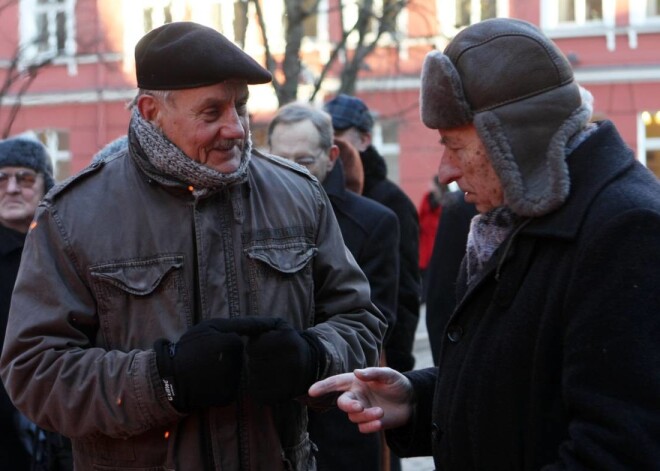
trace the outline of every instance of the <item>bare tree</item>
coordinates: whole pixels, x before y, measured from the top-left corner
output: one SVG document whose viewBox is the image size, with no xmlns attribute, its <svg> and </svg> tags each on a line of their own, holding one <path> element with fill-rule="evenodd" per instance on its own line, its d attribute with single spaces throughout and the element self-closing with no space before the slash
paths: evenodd
<svg viewBox="0 0 660 471">
<path fill-rule="evenodd" d="M 52 57 L 32 61 L 28 64 L 22 64 L 25 48 L 18 46 L 13 56 L 5 73 L 4 78 L 0 87 L 0 106 L 11 93 L 13 99 L 13 103 L 10 108 L 8 115 L 5 121 L 1 126 L 1 137 L 4 139 L 10 135 L 12 127 L 20 109 L 22 104 L 22 98 L 38 75 L 39 70 L 52 62 Z"/>
<path fill-rule="evenodd" d="M 396 39 L 394 32 L 397 18 L 409 0 L 382 0 L 382 12 L 377 12 L 373 0 L 361 0 L 357 2 L 358 14 L 354 24 L 346 24 L 343 13 L 347 5 L 342 1 L 338 1 L 337 11 L 341 29 L 341 38 L 333 47 L 329 59 L 318 73 L 314 82 L 314 87 L 310 100 L 313 100 L 327 77 L 341 58 L 345 59 L 341 67 L 340 78 L 341 83 L 339 91 L 344 93 L 353 94 L 358 76 L 368 56 L 373 52 L 383 35 L 390 34 Z M 284 0 L 285 21 L 285 50 L 280 62 L 273 54 L 269 39 L 267 23 L 259 0 L 248 0 L 253 2 L 260 28 L 266 56 L 266 66 L 274 77 L 273 84 L 280 106 L 297 99 L 298 88 L 303 67 L 301 55 L 301 48 L 305 34 L 304 26 L 305 20 L 318 15 L 320 0 Z M 357 37 L 356 41 L 349 43 L 351 35 Z M 278 80 L 278 70 L 283 78 Z"/>
</svg>

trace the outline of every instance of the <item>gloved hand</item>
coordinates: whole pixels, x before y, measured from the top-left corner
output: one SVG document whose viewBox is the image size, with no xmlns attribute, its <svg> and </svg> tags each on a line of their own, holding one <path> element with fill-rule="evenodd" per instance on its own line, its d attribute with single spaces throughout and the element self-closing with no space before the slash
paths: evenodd
<svg viewBox="0 0 660 471">
<path fill-rule="evenodd" d="M 257 334 L 276 327 L 276 319 L 250 318 L 236 318 L 234 319 L 212 319 L 203 321 L 192 327 L 175 343 L 165 339 L 158 339 L 154 344 L 158 371 L 163 381 L 168 398 L 174 407 L 181 412 L 187 412 L 197 408 L 226 405 L 234 401 L 238 389 L 243 362 L 244 345 L 236 330 L 245 335 Z"/>
<path fill-rule="evenodd" d="M 295 398 L 306 393 L 311 384 L 318 380 L 325 367 L 325 349 L 316 335 L 308 331 L 299 331 L 294 329 L 285 321 L 278 318 L 278 325 L 272 330 L 251 336 L 247 346 L 249 387 L 251 395 L 259 402 L 271 404 Z"/>
</svg>

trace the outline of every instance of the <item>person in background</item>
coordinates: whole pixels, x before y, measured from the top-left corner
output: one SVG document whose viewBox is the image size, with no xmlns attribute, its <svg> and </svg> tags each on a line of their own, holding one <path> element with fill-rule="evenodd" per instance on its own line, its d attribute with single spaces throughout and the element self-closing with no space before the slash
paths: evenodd
<svg viewBox="0 0 660 471">
<path fill-rule="evenodd" d="M 306 391 L 316 379 L 377 363 L 386 325 L 384 317 L 371 301 L 368 281 L 346 248 L 324 188 L 307 171 L 283 159 L 271 158 L 252 149 L 248 113 L 249 85 L 270 82 L 271 74 L 216 30 L 191 22 L 172 22 L 148 32 L 135 46 L 138 92 L 132 106 L 127 148 L 99 159 L 70 180 L 50 191 L 41 204 L 28 234 L 14 293 L 0 369 L 9 396 L 25 415 L 39 425 L 72 437 L 75 469 L 176 469 L 180 471 L 315 470 L 315 457 L 307 432 Z"/>
<path fill-rule="evenodd" d="M 3 348 L 12 292 L 18 271 L 27 232 L 35 214 L 39 202 L 54 183 L 51 159 L 46 149 L 39 141 L 20 136 L 0 141 L 0 352 Z M 16 410 L 6 392 L 4 385 L 0 385 L 0 461 L 2 469 L 6 471 L 63 471 L 72 469 L 70 442 L 57 434 L 37 428 Z"/>
<path fill-rule="evenodd" d="M 392 211 L 378 203 L 346 189 L 342 161 L 339 157 L 340 148 L 333 142 L 333 129 L 331 119 L 327 113 L 308 104 L 300 103 L 291 103 L 280 108 L 268 127 L 268 143 L 270 152 L 305 166 L 322 184 L 329 197 L 346 245 L 367 277 L 371 288 L 371 299 L 391 324 L 396 316 L 399 259 L 399 231 L 397 217 Z M 337 408 L 323 412 L 309 410 L 309 436 L 318 448 L 317 461 L 319 471 L 345 469 L 371 471 L 381 469 L 381 445 L 378 435 L 364 436 Z M 343 143 L 345 153 L 350 151 L 350 144 Z M 386 349 L 387 337 L 384 342 Z"/>
<path fill-rule="evenodd" d="M 429 288 L 427 292 L 425 320 L 433 361 L 436 366 L 442 342 L 445 337 L 445 327 L 456 306 L 457 301 L 456 296 L 457 280 L 461 264 L 466 252 L 467 238 L 472 218 L 477 214 L 474 204 L 467 203 L 464 198 L 464 193 L 460 191 L 452 191 L 445 194 L 442 207 L 442 213 L 435 237 L 432 254 L 427 267 L 426 282 Z"/>
<path fill-rule="evenodd" d="M 443 52 L 431 51 L 424 62 L 421 84 L 421 116 L 426 126 L 439 132 L 443 149 L 439 170 L 440 182 L 456 182 L 479 213 L 471 222 L 465 258 L 458 283 L 459 303 L 448 320 L 436 367 L 402 374 L 390 369 L 370 368 L 329 378 L 313 385 L 309 392 L 314 397 L 345 390 L 336 402 L 365 433 L 387 429 L 388 443 L 399 456 L 433 455 L 436 470 L 449 471 L 657 470 L 660 459 L 660 295 L 660 183 L 625 144 L 612 121 L 591 122 L 593 107 L 591 95 L 576 83 L 570 63 L 554 43 L 535 26 L 520 20 L 499 18 L 470 25 L 457 34 Z"/>
<path fill-rule="evenodd" d="M 431 181 L 431 187 L 424 195 L 418 208 L 419 228 L 419 266 L 422 283 L 422 293 L 421 302 L 426 304 L 428 286 L 427 277 L 427 270 L 433 250 L 436 234 L 443 210 L 445 196 L 448 191 L 447 185 L 440 184 L 436 174 Z"/>
<path fill-rule="evenodd" d="M 419 224 L 416 207 L 405 193 L 394 183 L 387 178 L 387 167 L 385 161 L 371 143 L 371 133 L 374 122 L 369 110 L 363 101 L 356 97 L 340 94 L 324 104 L 324 109 L 331 115 L 335 136 L 342 138 L 352 145 L 359 151 L 364 170 L 364 182 L 363 195 L 378 202 L 394 211 L 399 220 L 400 234 L 399 252 L 400 264 L 397 316 L 385 353 L 387 364 L 398 371 L 408 371 L 414 368 L 413 346 L 419 315 L 421 292 L 421 280 L 419 272 Z"/>
</svg>

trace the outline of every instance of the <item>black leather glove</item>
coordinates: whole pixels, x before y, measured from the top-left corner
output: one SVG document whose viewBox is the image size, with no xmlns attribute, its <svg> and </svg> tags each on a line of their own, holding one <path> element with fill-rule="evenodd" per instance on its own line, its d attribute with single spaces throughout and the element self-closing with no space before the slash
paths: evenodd
<svg viewBox="0 0 660 471">
<path fill-rule="evenodd" d="M 325 349 L 315 334 L 307 331 L 299 331 L 294 329 L 281 319 L 277 319 L 278 325 L 272 330 L 251 336 L 247 346 L 249 387 L 251 395 L 259 402 L 271 404 L 295 398 L 306 393 L 311 384 L 318 380 L 325 368 Z"/>
<path fill-rule="evenodd" d="M 154 344 L 158 371 L 162 379 L 168 398 L 174 407 L 181 412 L 187 412 L 197 408 L 226 405 L 235 400 L 242 370 L 244 345 L 240 337 L 233 330 L 238 328 L 251 332 L 258 332 L 262 329 L 267 329 L 268 325 L 247 319 L 210 319 L 191 327 L 175 344 L 166 339 L 159 339 Z"/>
</svg>

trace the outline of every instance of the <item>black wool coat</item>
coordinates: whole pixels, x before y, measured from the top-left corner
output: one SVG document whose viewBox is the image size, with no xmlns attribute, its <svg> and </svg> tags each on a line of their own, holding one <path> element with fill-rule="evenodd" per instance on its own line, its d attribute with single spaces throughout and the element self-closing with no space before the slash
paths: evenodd
<svg viewBox="0 0 660 471">
<path fill-rule="evenodd" d="M 390 445 L 402 455 L 433 454 L 437 470 L 452 471 L 656 470 L 660 469 L 660 242 L 660 185 L 654 176 L 635 160 L 611 123 L 605 122 L 568 157 L 571 180 L 570 197 L 558 211 L 529 221 L 500 246 L 479 277 L 469 288 L 463 290 L 460 302 L 446 325 L 438 367 L 410 373 L 417 396 L 415 419 L 407 427 L 389 432 Z"/>
<path fill-rule="evenodd" d="M 396 214 L 399 221 L 400 235 L 399 251 L 400 263 L 397 316 L 397 320 L 385 349 L 388 366 L 400 371 L 407 371 L 413 369 L 414 365 L 413 347 L 418 320 L 421 296 L 421 279 L 419 269 L 419 223 L 417 209 L 408 196 L 393 182 L 387 178 L 387 167 L 385 161 L 372 145 L 360 153 L 365 175 L 363 196 L 374 200 L 389 208 Z"/>
<path fill-rule="evenodd" d="M 396 318 L 399 259 L 399 229 L 397 216 L 386 207 L 370 199 L 361 196 L 346 189 L 341 162 L 338 159 L 333 169 L 327 176 L 323 184 L 340 227 L 345 244 L 365 274 L 370 284 L 372 301 L 386 317 L 389 325 L 393 324 Z M 345 413 L 335 408 L 324 412 L 308 410 L 309 420 L 308 428 L 310 437 L 317 447 L 317 467 L 319 471 L 349 470 L 358 471 L 379 470 L 381 454 L 380 436 L 373 434 L 367 435 L 360 433 L 356 425 L 350 422 Z"/>
<path fill-rule="evenodd" d="M 3 347 L 12 292 L 16 279 L 26 235 L 8 228 L 0 224 L 0 352 Z M 28 453 L 19 440 L 17 430 L 15 426 L 15 416 L 17 412 L 6 392 L 3 384 L 0 384 L 0 438 L 0 469 L 8 471 L 21 471 L 29 469 L 30 461 Z"/>
</svg>

